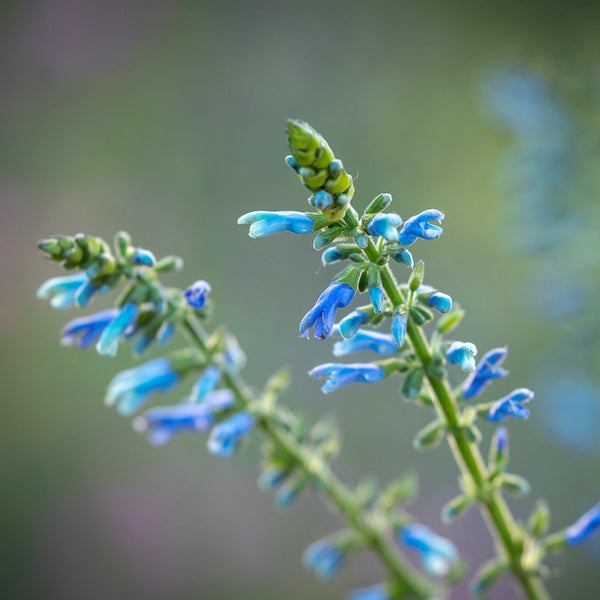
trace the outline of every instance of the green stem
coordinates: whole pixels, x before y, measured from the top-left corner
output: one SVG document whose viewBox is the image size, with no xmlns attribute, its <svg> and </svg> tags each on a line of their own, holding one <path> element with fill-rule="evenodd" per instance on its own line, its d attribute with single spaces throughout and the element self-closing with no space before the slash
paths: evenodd
<svg viewBox="0 0 600 600">
<path fill-rule="evenodd" d="M 486 493 L 488 478 L 487 469 L 477 443 L 468 440 L 459 425 L 460 414 L 457 402 L 446 379 L 440 380 L 427 373 L 427 379 L 434 393 L 434 407 L 437 413 L 448 425 L 448 442 L 455 459 L 463 476 L 469 480 L 480 493 L 479 506 L 485 521 L 493 536 L 498 553 L 506 558 L 514 575 L 520 583 L 528 600 L 550 600 L 550 597 L 539 575 L 528 572 L 521 565 L 522 543 L 520 531 L 504 499 L 497 489 Z M 432 360 L 432 352 L 422 330 L 409 320 L 407 334 L 413 348 L 422 366 L 426 369 Z M 398 306 L 404 302 L 404 297 L 395 280 L 389 266 L 381 268 L 382 285 L 393 305 Z M 380 253 L 370 239 L 364 253 L 371 262 L 376 262 L 380 258 Z M 353 228 L 359 226 L 358 215 L 351 206 L 346 215 L 347 224 Z"/>
<path fill-rule="evenodd" d="M 435 596 L 439 592 L 400 555 L 388 537 L 361 508 L 352 492 L 333 472 L 326 462 L 317 457 L 280 426 L 271 415 L 263 413 L 257 416 L 257 424 L 268 438 L 292 457 L 299 466 L 332 500 L 341 516 L 365 539 L 366 543 L 388 569 L 398 592 L 406 592 L 410 598 L 418 600 L 427 600 Z M 223 370 L 224 383 L 232 390 L 241 406 L 246 407 L 256 402 L 256 398 L 239 376 Z M 188 339 L 208 357 L 212 359 L 206 343 L 206 335 L 199 325 L 187 318 L 183 324 Z"/>
</svg>

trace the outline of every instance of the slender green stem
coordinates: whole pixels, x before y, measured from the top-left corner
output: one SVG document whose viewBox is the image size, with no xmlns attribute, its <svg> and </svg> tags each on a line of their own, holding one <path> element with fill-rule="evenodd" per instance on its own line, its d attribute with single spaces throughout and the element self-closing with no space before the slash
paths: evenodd
<svg viewBox="0 0 600 600">
<path fill-rule="evenodd" d="M 437 595 L 438 591 L 401 556 L 390 539 L 362 509 L 351 490 L 335 475 L 327 463 L 305 447 L 279 425 L 272 415 L 262 413 L 257 416 L 257 423 L 267 437 L 294 459 L 301 469 L 330 497 L 341 516 L 364 538 L 366 543 L 378 556 L 390 573 L 396 590 L 404 592 L 411 598 L 418 600 L 427 600 Z M 256 402 L 256 398 L 240 377 L 224 370 L 223 375 L 225 384 L 232 390 L 241 406 L 246 407 Z M 187 318 L 184 322 L 184 329 L 188 339 L 208 357 L 213 358 L 207 347 L 206 336 L 200 325 Z"/>
<path fill-rule="evenodd" d="M 527 571 L 522 567 L 521 558 L 523 547 L 521 534 L 512 514 L 504 499 L 498 490 L 487 491 L 488 474 L 486 466 L 477 444 L 467 439 L 459 422 L 460 414 L 457 402 L 446 379 L 440 380 L 427 373 L 427 379 L 434 394 L 434 407 L 438 415 L 447 424 L 448 432 L 447 439 L 455 459 L 463 476 L 469 480 L 480 493 L 479 506 L 485 521 L 494 539 L 498 553 L 507 560 L 513 573 L 522 586 L 527 598 L 531 600 L 550 600 L 550 597 L 539 575 Z M 409 321 L 407 329 L 408 338 L 421 364 L 426 370 L 432 359 L 432 353 L 428 343 L 421 329 Z M 404 297 L 395 280 L 389 266 L 381 268 L 382 285 L 393 305 L 398 306 L 404 302 Z M 369 261 L 376 262 L 381 254 L 370 240 L 364 251 Z M 351 228 L 359 225 L 357 214 L 352 207 L 347 212 L 346 219 Z"/>
</svg>

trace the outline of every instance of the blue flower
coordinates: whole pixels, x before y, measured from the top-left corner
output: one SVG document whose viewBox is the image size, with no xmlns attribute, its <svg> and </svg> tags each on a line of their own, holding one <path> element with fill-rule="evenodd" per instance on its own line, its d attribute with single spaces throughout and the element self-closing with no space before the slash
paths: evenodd
<svg viewBox="0 0 600 600">
<path fill-rule="evenodd" d="M 474 371 L 476 367 L 475 358 L 477 354 L 477 349 L 474 344 L 456 341 L 451 343 L 446 352 L 446 357 L 449 363 L 459 365 L 463 371 Z"/>
<path fill-rule="evenodd" d="M 272 467 L 268 467 L 263 470 L 260 475 L 258 481 L 258 487 L 264 491 L 275 489 L 281 485 L 289 475 L 289 470 L 287 469 Z"/>
<path fill-rule="evenodd" d="M 338 572 L 344 561 L 345 555 L 341 550 L 328 539 L 321 539 L 308 546 L 304 552 L 302 558 L 305 568 L 316 573 L 322 579 L 327 580 L 331 578 Z"/>
<path fill-rule="evenodd" d="M 504 454 L 508 449 L 508 435 L 507 431 L 505 427 L 498 427 L 495 432 L 492 439 L 492 445 L 495 449 L 498 454 Z"/>
<path fill-rule="evenodd" d="M 293 476 L 287 478 L 280 487 L 275 496 L 275 505 L 280 509 L 288 508 L 298 497 L 305 486 L 307 481 L 304 477 Z"/>
<path fill-rule="evenodd" d="M 86 274 L 81 272 L 72 275 L 55 277 L 48 280 L 41 285 L 37 291 L 37 297 L 41 299 L 50 299 L 50 303 L 53 308 L 59 310 L 65 309 L 73 305 L 76 301 L 78 291 L 84 289 L 88 282 L 88 278 Z"/>
<path fill-rule="evenodd" d="M 384 378 L 385 374 L 384 369 L 380 366 L 374 363 L 365 363 L 343 364 L 328 363 L 318 366 L 309 371 L 309 375 L 316 378 L 329 377 L 321 389 L 323 393 L 329 393 L 346 385 L 357 382 L 372 383 L 379 381 Z"/>
<path fill-rule="evenodd" d="M 398 252 L 392 255 L 392 258 L 398 262 L 403 264 L 408 267 L 412 270 L 414 267 L 414 260 L 412 255 L 407 249 L 403 248 Z"/>
<path fill-rule="evenodd" d="M 404 224 L 399 235 L 399 243 L 403 245 L 411 245 L 419 238 L 427 240 L 438 238 L 442 233 L 442 228 L 430 222 L 435 221 L 441 222 L 444 218 L 444 214 L 440 211 L 435 209 L 428 209 L 408 219 Z"/>
<path fill-rule="evenodd" d="M 444 577 L 449 573 L 452 565 L 458 561 L 458 554 L 455 546 L 451 541 L 436 534 L 424 525 L 419 524 L 415 524 L 404 527 L 399 530 L 399 540 L 409 547 L 418 551 L 425 571 L 432 576 L 439 577 Z"/>
<path fill-rule="evenodd" d="M 331 246 L 323 251 L 321 258 L 322 264 L 325 266 L 339 261 L 344 258 L 344 254 L 335 246 Z"/>
<path fill-rule="evenodd" d="M 500 399 L 493 404 L 489 410 L 487 416 L 487 420 L 495 423 L 500 422 L 509 417 L 521 419 L 526 419 L 529 415 L 529 410 L 521 405 L 527 403 L 534 397 L 534 392 L 526 388 L 518 388 L 506 396 Z"/>
<path fill-rule="evenodd" d="M 381 213 L 372 218 L 367 228 L 369 232 L 374 236 L 381 236 L 388 241 L 393 242 L 398 242 L 399 236 L 398 228 L 402 223 L 400 216 L 394 213 L 385 214 Z"/>
<path fill-rule="evenodd" d="M 125 333 L 128 328 L 134 323 L 138 312 L 138 306 L 131 303 L 125 303 L 121 308 L 119 312 L 111 322 L 104 328 L 96 345 L 97 352 L 102 355 L 111 356 L 115 356 L 118 348 L 119 340 Z"/>
<path fill-rule="evenodd" d="M 565 535 L 565 541 L 570 545 L 577 544 L 586 540 L 600 527 L 600 504 L 598 504 L 581 517 L 573 524 L 567 528 Z"/>
<path fill-rule="evenodd" d="M 376 313 L 382 313 L 384 309 L 384 295 L 383 288 L 379 286 L 369 288 L 369 295 L 373 306 Z"/>
<path fill-rule="evenodd" d="M 333 346 L 333 355 L 337 357 L 364 350 L 369 350 L 381 355 L 388 355 L 395 354 L 397 350 L 396 340 L 393 336 L 370 330 L 358 329 L 354 337 L 340 341 L 336 341 Z"/>
<path fill-rule="evenodd" d="M 225 334 L 225 353 L 224 351 L 225 365 L 230 372 L 237 373 L 246 365 L 246 356 L 239 344 L 237 338 L 229 332 Z"/>
<path fill-rule="evenodd" d="M 198 403 L 205 398 L 204 397 L 215 389 L 221 380 L 221 371 L 214 365 L 206 368 L 194 385 L 189 399 L 191 403 Z"/>
<path fill-rule="evenodd" d="M 164 321 L 157 335 L 157 340 L 160 345 L 166 345 L 176 332 L 176 328 L 174 324 L 168 321 Z"/>
<path fill-rule="evenodd" d="M 312 196 L 310 200 L 311 204 L 316 208 L 321 211 L 322 211 L 330 207 L 333 202 L 333 198 L 327 191 L 321 190 Z"/>
<path fill-rule="evenodd" d="M 291 211 L 270 212 L 268 211 L 254 211 L 241 216 L 236 223 L 241 224 L 250 224 L 249 236 L 253 238 L 258 238 L 284 231 L 289 231 L 296 234 L 307 234 L 313 231 L 314 223 L 312 218 L 303 212 Z"/>
<path fill-rule="evenodd" d="M 239 442 L 251 432 L 255 426 L 255 420 L 253 416 L 246 412 L 241 411 L 235 414 L 224 421 L 218 424 L 213 428 L 209 439 L 207 445 L 208 450 L 214 455 L 222 457 L 227 457 L 232 455 L 238 447 Z"/>
<path fill-rule="evenodd" d="M 386 586 L 382 583 L 377 585 L 355 590 L 347 596 L 347 600 L 392 600 L 386 590 Z"/>
<path fill-rule="evenodd" d="M 195 309 L 200 310 L 204 308 L 206 303 L 207 297 L 211 290 L 211 287 L 209 283 L 203 280 L 198 280 L 186 289 L 183 294 L 186 299 L 188 304 Z"/>
<path fill-rule="evenodd" d="M 507 347 L 502 347 L 493 349 L 484 355 L 477 366 L 474 372 L 472 372 L 464 382 L 462 390 L 463 398 L 467 400 L 480 395 L 492 380 L 505 377 L 509 372 L 499 366 L 504 360 L 507 354 Z"/>
<path fill-rule="evenodd" d="M 396 342 L 397 348 L 404 346 L 407 327 L 407 321 L 404 315 L 397 313 L 392 317 L 392 324 L 391 328 L 392 334 Z"/>
<path fill-rule="evenodd" d="M 368 314 L 357 310 L 350 313 L 339 322 L 339 333 L 345 338 L 350 338 L 354 336 L 362 324 L 366 323 L 368 319 Z"/>
<path fill-rule="evenodd" d="M 123 371 L 113 378 L 108 387 L 105 400 L 109 406 L 116 402 L 119 413 L 125 416 L 133 414 L 150 396 L 154 391 L 166 391 L 172 389 L 179 382 L 180 376 L 173 368 L 172 362 L 167 358 L 159 358 L 143 364 L 135 368 Z"/>
<path fill-rule="evenodd" d="M 75 319 L 68 322 L 61 332 L 61 343 L 64 345 L 71 345 L 75 343 L 77 347 L 82 349 L 88 347 L 97 341 L 105 327 L 117 316 L 119 311 L 116 309 L 108 309 L 88 316 Z"/>
<path fill-rule="evenodd" d="M 314 306 L 304 317 L 300 324 L 300 335 L 308 339 L 310 328 L 315 325 L 314 334 L 319 339 L 325 339 L 330 335 L 334 322 L 337 309 L 347 307 L 353 299 L 355 293 L 353 288 L 347 284 L 334 282 L 321 294 Z"/>
<path fill-rule="evenodd" d="M 452 298 L 448 295 L 441 292 L 433 292 L 427 297 L 426 301 L 428 305 L 434 308 L 441 313 L 447 313 L 452 307 Z"/>
<path fill-rule="evenodd" d="M 136 248 L 134 255 L 134 264 L 143 266 L 152 267 L 155 265 L 156 261 L 154 255 L 151 251 L 141 248 Z"/>
<path fill-rule="evenodd" d="M 215 413 L 231 408 L 235 403 L 235 395 L 229 390 L 218 390 L 206 396 L 204 400 L 199 404 L 187 402 L 172 406 L 151 408 L 134 421 L 134 428 L 140 432 L 150 430 L 148 436 L 150 443 L 156 446 L 163 445 L 176 435 L 183 432 L 202 433 L 208 431 L 215 421 Z"/>
</svg>

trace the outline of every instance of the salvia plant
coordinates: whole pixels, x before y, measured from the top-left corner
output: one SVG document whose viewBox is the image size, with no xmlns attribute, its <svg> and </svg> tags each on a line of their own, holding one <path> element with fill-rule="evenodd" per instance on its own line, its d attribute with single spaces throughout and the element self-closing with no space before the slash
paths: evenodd
<svg viewBox="0 0 600 600">
<path fill-rule="evenodd" d="M 600 503 L 567 528 L 549 534 L 550 512 L 544 500 L 537 500 L 526 523 L 515 520 L 504 498 L 505 492 L 520 495 L 530 492 L 526 479 L 508 471 L 509 441 L 506 427 L 512 420 L 528 418 L 533 391 L 519 387 L 501 399 L 493 395 L 493 380 L 506 377 L 507 347 L 492 348 L 479 359 L 475 343 L 454 338 L 464 313 L 447 294 L 425 283 L 423 261 L 413 262 L 414 243 L 441 237 L 444 214 L 434 208 L 406 218 L 387 210 L 393 198 L 388 194 L 378 194 L 360 215 L 353 206 L 353 179 L 322 136 L 301 120 L 288 120 L 286 133 L 290 151 L 286 162 L 310 193 L 311 211 L 248 212 L 238 222 L 249 227 L 250 237 L 259 238 L 283 231 L 313 236 L 323 264 L 343 266 L 299 323 L 301 337 L 332 338 L 334 361 L 314 367 L 308 375 L 323 380 L 321 391 L 327 394 L 354 383 L 373 385 L 389 377 L 402 378 L 401 395 L 431 412 L 431 422 L 413 438 L 416 450 L 436 447 L 445 439 L 459 468 L 459 494 L 441 509 L 443 520 L 450 521 L 476 505 L 490 530 L 496 550 L 495 558 L 480 567 L 470 586 L 474 597 L 483 598 L 501 575 L 511 573 L 524 598 L 539 600 L 550 598 L 543 582 L 549 571 L 543 562 L 548 554 L 585 541 L 600 525 Z M 114 356 L 121 345 L 130 342 L 137 356 L 154 344 L 166 345 L 180 332 L 187 343 L 180 349 L 117 374 L 108 386 L 105 399 L 123 416 L 132 417 L 135 430 L 146 435 L 150 443 L 159 446 L 181 433 L 206 434 L 208 452 L 225 458 L 235 453 L 252 434 L 264 437 L 259 487 L 274 494 L 276 505 L 286 507 L 310 487 L 325 497 L 340 517 L 340 529 L 308 544 L 302 559 L 306 568 L 325 580 L 332 577 L 361 550 L 370 550 L 385 569 L 385 579 L 349 593 L 351 600 L 443 599 L 465 572 L 454 543 L 413 518 L 406 508 L 415 495 L 416 481 L 405 475 L 380 488 L 369 482 L 349 487 L 334 474 L 330 464 L 340 449 L 340 434 L 334 422 L 326 417 L 310 425 L 279 402 L 288 385 L 288 372 L 279 370 L 257 391 L 241 378 L 246 358 L 234 335 L 220 327 L 211 331 L 205 326 L 211 311 L 210 284 L 200 279 L 182 290 L 162 284 L 161 276 L 182 268 L 182 260 L 171 255 L 157 261 L 151 251 L 135 246 L 127 233 L 119 232 L 113 248 L 104 240 L 90 235 L 56 236 L 40 241 L 40 250 L 71 273 L 48 280 L 37 292 L 55 308 L 83 307 L 110 290 L 121 290 L 114 307 L 67 322 L 61 334 L 62 344 L 95 349 L 101 356 Z M 147 407 L 159 393 L 182 387 L 186 397 L 177 405 Z M 484 444 L 479 426 L 482 419 L 498 425 L 489 443 Z M 370 362 L 351 362 L 347 355 L 366 350 L 374 356 Z"/>
</svg>

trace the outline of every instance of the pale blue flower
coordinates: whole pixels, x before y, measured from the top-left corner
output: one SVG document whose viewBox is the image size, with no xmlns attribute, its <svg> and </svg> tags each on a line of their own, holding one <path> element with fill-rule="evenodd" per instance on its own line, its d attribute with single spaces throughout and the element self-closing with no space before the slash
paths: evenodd
<svg viewBox="0 0 600 600">
<path fill-rule="evenodd" d="M 225 364 L 228 370 L 233 373 L 238 373 L 246 365 L 246 356 L 239 344 L 238 339 L 232 334 L 228 332 L 225 335 L 225 350 L 224 354 Z"/>
<path fill-rule="evenodd" d="M 288 477 L 279 488 L 275 496 L 275 504 L 280 510 L 288 507 L 297 499 L 305 485 L 306 481 L 305 479 L 296 477 Z"/>
<path fill-rule="evenodd" d="M 115 317 L 103 330 L 96 345 L 97 352 L 102 355 L 109 356 L 115 356 L 117 351 L 120 338 L 125 335 L 126 330 L 134 324 L 138 311 L 138 306 L 132 303 L 125 303 L 120 309 L 118 313 Z"/>
<path fill-rule="evenodd" d="M 191 403 L 198 403 L 202 401 L 204 397 L 215 389 L 221 380 L 221 373 L 218 367 L 211 365 L 206 368 L 194 385 L 189 399 Z"/>
<path fill-rule="evenodd" d="M 391 328 L 392 334 L 396 342 L 397 348 L 400 348 L 404 345 L 407 327 L 407 321 L 405 316 L 397 313 L 392 317 L 392 324 Z"/>
<path fill-rule="evenodd" d="M 381 366 L 374 363 L 365 363 L 343 364 L 328 363 L 318 366 L 309 371 L 309 375 L 316 378 L 329 377 L 321 389 L 323 393 L 329 393 L 346 385 L 357 382 L 368 383 L 373 383 L 379 381 L 384 378 L 385 374 L 384 370 Z"/>
<path fill-rule="evenodd" d="M 496 450 L 498 454 L 504 454 L 508 449 L 508 433 L 505 427 L 498 427 L 495 432 L 492 439 L 492 445 Z"/>
<path fill-rule="evenodd" d="M 394 213 L 380 213 L 373 217 L 369 223 L 367 229 L 374 236 L 381 236 L 388 241 L 393 242 L 398 242 L 399 236 L 398 228 L 402 223 L 400 216 Z"/>
<path fill-rule="evenodd" d="M 258 238 L 284 231 L 289 231 L 296 234 L 307 234 L 313 231 L 314 223 L 312 218 L 303 212 L 293 211 L 281 211 L 277 212 L 261 211 L 254 211 L 241 216 L 236 223 L 241 224 L 250 224 L 249 236 L 253 238 Z"/>
<path fill-rule="evenodd" d="M 154 254 L 149 250 L 141 248 L 136 248 L 134 255 L 134 264 L 143 266 L 152 267 L 155 265 L 156 261 Z"/>
<path fill-rule="evenodd" d="M 414 267 L 414 259 L 411 253 L 407 249 L 403 248 L 398 253 L 392 254 L 392 258 L 398 262 L 403 264 L 408 267 L 412 270 Z"/>
<path fill-rule="evenodd" d="M 387 593 L 385 584 L 380 584 L 355 590 L 346 597 L 346 600 L 391 600 L 391 596 Z"/>
<path fill-rule="evenodd" d="M 577 520 L 574 524 L 567 528 L 565 535 L 565 539 L 568 544 L 571 545 L 577 544 L 586 540 L 600 527 L 600 504 L 598 504 Z"/>
<path fill-rule="evenodd" d="M 455 546 L 451 541 L 436 534 L 431 530 L 425 526 L 420 524 L 415 524 L 400 528 L 398 533 L 399 540 L 411 549 L 415 549 L 419 554 L 425 570 L 429 575 L 436 577 L 443 577 L 449 574 L 452 567 L 458 560 L 458 553 Z"/>
<path fill-rule="evenodd" d="M 476 367 L 475 358 L 477 354 L 477 348 L 473 343 L 456 341 L 451 343 L 446 352 L 446 357 L 449 363 L 459 365 L 462 370 L 467 372 L 474 371 Z"/>
<path fill-rule="evenodd" d="M 85 287 L 89 280 L 85 273 L 81 272 L 70 275 L 55 277 L 48 280 L 41 285 L 37 291 L 37 297 L 41 299 L 49 299 L 52 308 L 59 310 L 65 309 L 76 303 L 77 292 Z"/>
<path fill-rule="evenodd" d="M 499 347 L 487 352 L 481 359 L 475 370 L 468 377 L 465 381 L 462 388 L 463 398 L 467 400 L 480 395 L 492 380 L 505 377 L 509 372 L 499 366 L 505 359 L 507 354 L 507 347 Z"/>
<path fill-rule="evenodd" d="M 264 491 L 272 490 L 278 488 L 285 480 L 289 475 L 289 470 L 287 469 L 272 467 L 268 467 L 262 471 L 258 479 L 258 487 Z"/>
<path fill-rule="evenodd" d="M 397 350 L 396 340 L 392 335 L 384 334 L 376 331 L 363 329 L 358 329 L 354 337 L 335 342 L 333 346 L 333 355 L 337 357 L 365 350 L 369 350 L 380 355 L 388 355 L 395 354 Z"/>
<path fill-rule="evenodd" d="M 304 552 L 302 557 L 305 568 L 316 573 L 321 578 L 325 580 L 331 579 L 339 570 L 344 561 L 345 555 L 337 546 L 327 539 L 321 539 L 308 546 Z"/>
<path fill-rule="evenodd" d="M 209 283 L 203 280 L 197 280 L 182 293 L 186 299 L 188 304 L 193 308 L 199 310 L 203 309 L 205 307 L 207 298 L 211 290 L 211 287 Z"/>
<path fill-rule="evenodd" d="M 321 295 L 314 306 L 303 318 L 300 325 L 300 335 L 308 339 L 310 329 L 314 324 L 314 335 L 319 339 L 326 339 L 330 334 L 334 323 L 336 312 L 339 308 L 343 308 L 349 305 L 353 298 L 355 293 L 354 289 L 349 284 L 333 282 Z"/>
<path fill-rule="evenodd" d="M 452 307 L 452 298 L 448 295 L 441 292 L 433 292 L 427 297 L 426 301 L 429 306 L 435 308 L 439 312 L 443 314 L 449 312 Z"/>
<path fill-rule="evenodd" d="M 354 336 L 362 324 L 366 323 L 368 319 L 368 314 L 357 310 L 350 313 L 339 322 L 339 333 L 345 338 L 350 338 Z"/>
<path fill-rule="evenodd" d="M 442 233 L 442 228 L 431 223 L 431 221 L 441 222 L 444 218 L 444 214 L 440 211 L 435 209 L 428 209 L 408 219 L 404 224 L 399 235 L 399 243 L 403 245 L 411 245 L 419 238 L 427 240 L 438 238 Z"/>
<path fill-rule="evenodd" d="M 107 389 L 105 400 L 109 406 L 116 402 L 119 413 L 126 416 L 130 415 L 137 411 L 146 400 L 156 391 L 167 391 L 176 386 L 181 376 L 174 370 L 171 360 L 163 357 L 148 362 L 134 368 L 123 371 L 113 378 Z"/>
<path fill-rule="evenodd" d="M 382 313 L 384 309 L 384 292 L 382 287 L 378 286 L 369 289 L 369 295 L 373 306 L 376 313 Z"/>
<path fill-rule="evenodd" d="M 240 411 L 218 424 L 213 428 L 209 439 L 207 445 L 208 450 L 216 456 L 225 457 L 231 456 L 237 448 L 241 440 L 250 434 L 256 424 L 253 416 L 246 412 Z"/>
<path fill-rule="evenodd" d="M 534 392 L 527 388 L 519 388 L 495 402 L 489 410 L 487 414 L 487 420 L 495 423 L 500 422 L 509 417 L 521 419 L 526 419 L 529 415 L 529 410 L 521 405 L 529 402 L 534 396 Z"/>
<path fill-rule="evenodd" d="M 119 312 L 117 309 L 108 309 L 91 315 L 75 319 L 68 322 L 63 329 L 61 333 L 61 343 L 64 345 L 70 345 L 74 344 L 79 348 L 86 348 L 96 342 L 107 325 L 112 322 Z"/>
</svg>

